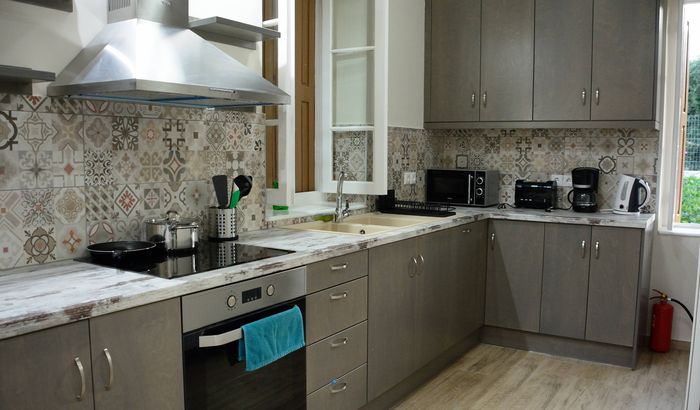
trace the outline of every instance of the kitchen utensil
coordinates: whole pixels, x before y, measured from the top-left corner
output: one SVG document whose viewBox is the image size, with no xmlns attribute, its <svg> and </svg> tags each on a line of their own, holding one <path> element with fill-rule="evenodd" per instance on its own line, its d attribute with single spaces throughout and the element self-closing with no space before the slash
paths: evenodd
<svg viewBox="0 0 700 410">
<path fill-rule="evenodd" d="M 237 208 L 227 208 L 221 209 L 214 207 L 209 207 L 209 225 L 208 234 L 210 238 L 222 240 L 234 240 L 238 238 L 237 231 Z"/>
<path fill-rule="evenodd" d="M 146 239 L 151 242 L 153 242 L 169 251 L 194 249 L 198 245 L 199 239 L 199 225 L 195 219 L 191 218 L 181 218 L 177 212 L 171 210 L 162 218 L 150 218 L 145 221 Z"/>
<path fill-rule="evenodd" d="M 240 175 L 233 180 L 235 184 L 239 189 L 241 191 L 240 198 L 247 196 L 250 192 L 252 188 L 252 176 Z"/>
<path fill-rule="evenodd" d="M 232 192 L 231 197 L 229 204 L 229 208 L 233 209 L 234 207 L 235 209 L 240 199 L 241 194 L 241 190 L 236 190 Z"/>
<path fill-rule="evenodd" d="M 599 176 L 599 172 L 598 168 L 580 167 L 572 170 L 572 181 L 573 189 L 569 192 L 568 197 L 569 202 L 571 202 L 574 212 L 596 212 L 598 208 L 597 199 L 597 192 Z M 571 197 L 573 194 L 573 200 Z"/>
<path fill-rule="evenodd" d="M 218 203 L 220 208 L 225 208 L 227 204 L 227 196 L 228 190 L 227 185 L 228 177 L 225 175 L 216 175 L 212 177 L 212 180 Z"/>
<path fill-rule="evenodd" d="M 640 208 L 648 204 L 651 199 L 651 189 L 648 183 L 642 179 L 627 175 L 620 175 L 616 194 L 613 205 L 613 212 L 620 214 L 639 214 Z M 641 192 L 644 191 L 644 200 L 641 202 Z"/>
<path fill-rule="evenodd" d="M 145 241 L 116 241 L 114 242 L 108 242 L 92 244 L 87 247 L 91 259 L 94 263 L 117 267 L 131 267 L 143 265 L 147 261 L 151 261 L 155 253 L 156 243 Z"/>
</svg>

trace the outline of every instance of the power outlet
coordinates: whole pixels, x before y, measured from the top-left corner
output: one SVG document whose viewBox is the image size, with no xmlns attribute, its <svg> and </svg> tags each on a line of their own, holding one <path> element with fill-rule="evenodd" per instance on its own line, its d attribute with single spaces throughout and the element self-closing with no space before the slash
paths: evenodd
<svg viewBox="0 0 700 410">
<path fill-rule="evenodd" d="M 572 179 L 571 174 L 552 174 L 551 176 L 551 180 L 556 182 L 558 187 L 572 187 Z"/>
<path fill-rule="evenodd" d="M 416 172 L 404 172 L 403 175 L 403 184 L 406 185 L 412 185 L 416 184 L 417 181 Z"/>
</svg>

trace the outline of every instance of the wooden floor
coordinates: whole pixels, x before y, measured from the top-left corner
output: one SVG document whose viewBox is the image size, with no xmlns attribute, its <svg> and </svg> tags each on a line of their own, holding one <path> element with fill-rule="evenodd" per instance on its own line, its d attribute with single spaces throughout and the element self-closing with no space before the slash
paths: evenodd
<svg viewBox="0 0 700 410">
<path fill-rule="evenodd" d="M 662 409 L 682 409 L 688 368 L 688 352 L 676 350 L 663 354 L 645 352 L 640 359 L 637 369 L 633 371 L 629 369 L 483 344 L 473 349 L 398 405 L 398 409 Z"/>
</svg>

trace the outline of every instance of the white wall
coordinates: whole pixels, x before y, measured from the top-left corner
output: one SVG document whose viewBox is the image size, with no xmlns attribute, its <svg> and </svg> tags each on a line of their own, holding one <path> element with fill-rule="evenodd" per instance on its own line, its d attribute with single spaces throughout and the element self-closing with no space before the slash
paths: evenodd
<svg viewBox="0 0 700 410">
<path fill-rule="evenodd" d="M 688 237 L 673 235 L 666 235 L 657 233 L 654 238 L 652 257 L 652 267 L 651 288 L 655 288 L 667 293 L 672 297 L 681 301 L 692 311 L 695 304 L 695 285 L 697 280 L 698 264 L 698 250 L 700 246 L 700 237 Z M 692 323 L 681 307 L 674 304 L 674 314 L 672 340 L 690 341 L 691 337 Z"/>
<path fill-rule="evenodd" d="M 107 21 L 107 11 L 106 0 L 74 0 L 74 12 L 69 13 L 7 0 L 0 0 L 0 64 L 28 67 L 38 70 L 60 72 L 93 37 L 100 31 Z M 35 94 L 45 94 L 47 83 L 35 85 Z"/>
<path fill-rule="evenodd" d="M 0 0 L 0 64 L 27 67 L 34 69 L 59 73 L 94 37 L 107 23 L 107 0 L 74 0 L 74 11 L 69 13 L 7 0 Z M 190 10 L 198 13 L 197 17 L 216 15 L 257 25 L 261 25 L 262 15 L 261 0 L 190 0 Z M 257 72 L 261 72 L 261 44 L 256 51 L 214 43 L 225 52 Z M 34 84 L 34 94 L 45 95 L 48 83 Z"/>
<path fill-rule="evenodd" d="M 423 128 L 424 82 L 424 32 L 425 4 L 424 0 L 389 0 L 389 71 L 388 126 L 415 128 Z"/>
</svg>

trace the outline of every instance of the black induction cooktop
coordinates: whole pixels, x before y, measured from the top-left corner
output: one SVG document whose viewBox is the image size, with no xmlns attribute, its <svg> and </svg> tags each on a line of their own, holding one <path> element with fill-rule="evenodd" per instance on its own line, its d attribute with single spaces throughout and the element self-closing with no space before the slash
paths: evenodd
<svg viewBox="0 0 700 410">
<path fill-rule="evenodd" d="M 107 265 L 103 263 L 96 263 L 90 257 L 75 259 L 82 262 L 94 263 L 103 266 L 108 266 L 136 272 L 148 274 L 168 279 L 181 277 L 217 269 L 239 265 L 245 263 L 293 253 L 290 251 L 238 243 L 234 241 L 200 241 L 197 247 L 193 250 L 170 252 L 157 249 L 145 260 L 124 260 L 117 265 Z"/>
</svg>

